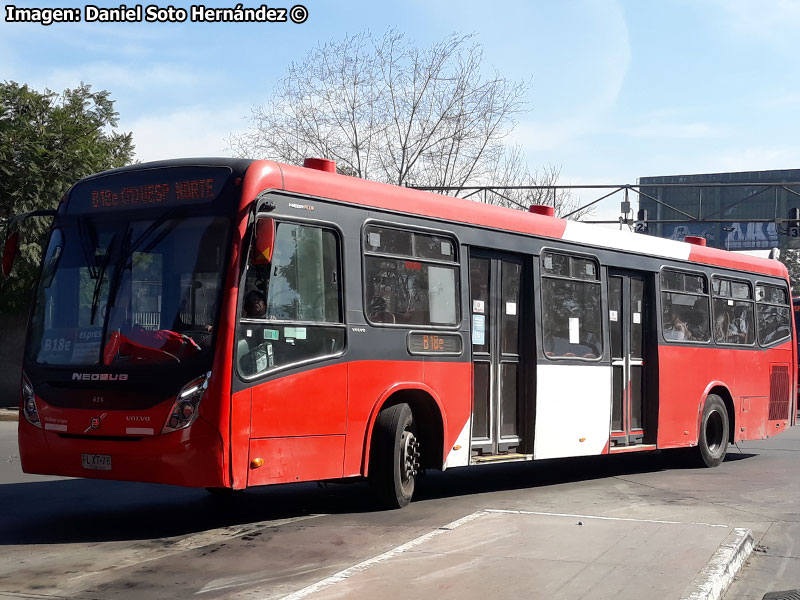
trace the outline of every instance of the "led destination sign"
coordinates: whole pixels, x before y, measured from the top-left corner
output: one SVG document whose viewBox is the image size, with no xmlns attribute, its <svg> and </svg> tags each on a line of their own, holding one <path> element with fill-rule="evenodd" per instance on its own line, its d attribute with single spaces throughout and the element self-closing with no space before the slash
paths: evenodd
<svg viewBox="0 0 800 600">
<path fill-rule="evenodd" d="M 92 213 L 102 211 L 120 209 L 132 209 L 152 207 L 171 207 L 186 204 L 212 202 L 218 197 L 230 175 L 230 169 L 217 167 L 189 167 L 132 171 L 93 179 L 77 184 L 70 196 L 68 207 L 69 213 Z"/>
<path fill-rule="evenodd" d="M 91 200 L 93 208 L 105 208 L 122 205 L 133 206 L 140 204 L 162 203 L 169 199 L 171 192 L 176 200 L 194 200 L 211 199 L 215 198 L 214 189 L 214 179 L 202 179 L 198 180 L 181 181 L 173 184 L 166 183 L 122 188 L 118 193 L 111 189 L 92 190 L 92 196 Z"/>
</svg>

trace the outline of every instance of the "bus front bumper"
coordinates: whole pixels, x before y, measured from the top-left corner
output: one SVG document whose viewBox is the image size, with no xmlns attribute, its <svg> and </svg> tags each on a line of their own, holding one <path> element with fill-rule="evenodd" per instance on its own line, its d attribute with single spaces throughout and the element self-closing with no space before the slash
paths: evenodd
<svg viewBox="0 0 800 600">
<path fill-rule="evenodd" d="M 18 436 L 22 469 L 26 473 L 115 480 L 159 483 L 195 487 L 225 487 L 224 449 L 219 430 L 200 417 L 189 428 L 169 433 L 134 439 L 93 439 L 89 436 L 68 436 L 36 427 L 22 418 L 19 423 Z"/>
</svg>

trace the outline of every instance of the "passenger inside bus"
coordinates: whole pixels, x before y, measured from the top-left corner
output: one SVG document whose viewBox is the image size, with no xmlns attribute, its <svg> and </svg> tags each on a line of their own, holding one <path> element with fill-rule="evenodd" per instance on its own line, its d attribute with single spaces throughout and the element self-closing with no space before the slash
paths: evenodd
<svg viewBox="0 0 800 600">
<path fill-rule="evenodd" d="M 731 329 L 730 334 L 736 343 L 745 344 L 750 344 L 754 341 L 751 337 L 751 330 L 749 326 L 749 322 L 752 318 L 750 313 L 751 309 L 747 306 L 740 306 L 736 308 L 735 316 L 730 325 Z"/>
<path fill-rule="evenodd" d="M 687 341 L 692 339 L 691 333 L 687 324 L 682 318 L 677 311 L 672 313 L 672 321 L 666 325 L 664 331 L 664 335 L 667 340 Z"/>
<path fill-rule="evenodd" d="M 369 301 L 368 308 L 368 316 L 371 322 L 386 323 L 396 323 L 395 314 L 389 311 L 386 299 L 382 296 L 375 296 Z"/>
</svg>

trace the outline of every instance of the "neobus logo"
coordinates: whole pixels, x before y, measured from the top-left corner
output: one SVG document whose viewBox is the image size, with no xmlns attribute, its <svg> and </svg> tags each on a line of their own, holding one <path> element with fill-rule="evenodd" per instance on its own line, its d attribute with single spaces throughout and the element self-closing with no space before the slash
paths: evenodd
<svg viewBox="0 0 800 600">
<path fill-rule="evenodd" d="M 91 373 L 72 373 L 72 381 L 124 381 L 128 380 L 128 374 Z"/>
</svg>

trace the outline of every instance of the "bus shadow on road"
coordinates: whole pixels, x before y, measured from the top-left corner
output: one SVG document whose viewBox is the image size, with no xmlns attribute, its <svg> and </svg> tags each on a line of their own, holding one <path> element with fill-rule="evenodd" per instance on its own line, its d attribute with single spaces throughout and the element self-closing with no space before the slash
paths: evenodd
<svg viewBox="0 0 800 600">
<path fill-rule="evenodd" d="M 671 452 L 646 452 L 628 454 L 543 460 L 530 463 L 506 463 L 470 469 L 457 469 L 443 473 L 435 472 L 426 477 L 415 498 L 420 500 L 505 491 L 529 489 L 629 475 L 652 473 L 670 470 L 704 471 L 683 455 Z M 738 452 L 734 454 L 729 452 L 725 459 L 725 463 L 750 458 L 758 455 Z"/>
<path fill-rule="evenodd" d="M 183 536 L 220 528 L 260 523 L 268 526 L 269 522 L 315 514 L 374 511 L 375 507 L 367 485 L 328 485 L 313 483 L 291 484 L 250 489 L 245 492 L 222 496 L 208 494 L 205 490 L 153 484 L 75 479 L 58 480 L 0 485 L 0 545 L 45 544 L 145 540 Z"/>
<path fill-rule="evenodd" d="M 220 528 L 253 525 L 268 527 L 270 522 L 316 514 L 344 514 L 378 512 L 369 487 L 362 479 L 351 483 L 303 483 L 255 488 L 225 496 L 210 495 L 204 490 L 153 484 L 71 479 L 0 485 L 0 545 L 48 544 L 148 540 L 184 536 Z M 560 459 L 521 463 L 509 463 L 431 473 L 419 478 L 414 504 L 420 506 L 439 499 L 516 490 L 533 490 L 559 485 L 627 475 L 653 473 L 682 467 L 669 453 L 655 453 Z M 757 454 L 728 453 L 726 462 L 744 460 Z M 390 511 L 383 518 L 389 521 L 402 520 L 402 511 Z"/>
</svg>

